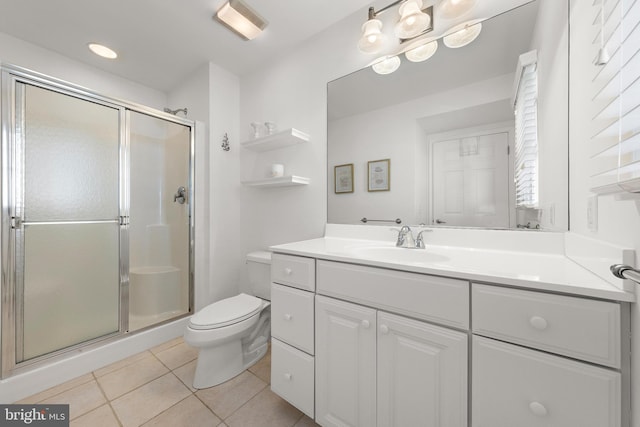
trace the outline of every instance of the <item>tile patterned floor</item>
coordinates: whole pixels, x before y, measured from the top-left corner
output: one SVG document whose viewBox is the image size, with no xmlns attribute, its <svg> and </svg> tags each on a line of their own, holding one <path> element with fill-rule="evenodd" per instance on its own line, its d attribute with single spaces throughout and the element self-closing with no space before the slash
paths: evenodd
<svg viewBox="0 0 640 427">
<path fill-rule="evenodd" d="M 197 351 L 185 344 L 181 337 L 32 396 L 17 403 L 70 403 L 71 427 L 134 427 L 139 426 L 152 427 L 216 427 L 313 427 L 317 424 L 270 390 L 270 352 L 254 366 L 231 380 L 218 386 L 202 390 L 192 389 L 192 383 L 196 363 Z"/>
</svg>

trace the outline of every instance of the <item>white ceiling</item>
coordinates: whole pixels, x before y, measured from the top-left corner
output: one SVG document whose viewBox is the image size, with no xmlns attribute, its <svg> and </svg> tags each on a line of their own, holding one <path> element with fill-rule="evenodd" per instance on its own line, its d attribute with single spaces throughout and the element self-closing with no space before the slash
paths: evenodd
<svg viewBox="0 0 640 427">
<path fill-rule="evenodd" d="M 252 41 L 246 41 L 228 30 L 212 17 L 225 0 L 0 0 L 0 31 L 109 72 L 163 91 L 169 91 L 202 64 L 211 61 L 240 76 L 254 70 L 260 64 L 282 54 L 333 24 L 357 11 L 362 11 L 364 22 L 371 0 L 247 0 L 245 1 L 270 23 L 263 34 Z M 119 60 L 112 61 L 100 58 L 89 52 L 86 46 L 87 42 L 98 42 L 111 47 L 119 53 Z"/>
</svg>

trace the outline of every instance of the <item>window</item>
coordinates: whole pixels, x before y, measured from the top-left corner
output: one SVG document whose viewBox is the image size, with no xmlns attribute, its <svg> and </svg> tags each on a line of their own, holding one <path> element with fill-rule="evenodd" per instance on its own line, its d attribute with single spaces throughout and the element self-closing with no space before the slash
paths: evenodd
<svg viewBox="0 0 640 427">
<path fill-rule="evenodd" d="M 514 100 L 515 130 L 515 165 L 514 169 L 516 193 L 516 207 L 538 208 L 538 150 L 537 115 L 537 98 L 538 94 L 537 81 L 537 51 L 530 51 L 520 56 L 516 73 Z"/>
<path fill-rule="evenodd" d="M 594 65 L 593 90 L 592 104 L 594 111 L 592 122 L 593 128 L 591 136 L 593 170 L 592 175 L 592 191 L 599 193 L 606 193 L 623 191 L 640 192 L 640 27 L 640 0 L 600 0 L 605 3 L 597 3 L 597 13 L 593 23 L 596 35 L 593 40 L 594 52 L 604 45 L 610 59 L 603 65 Z"/>
</svg>

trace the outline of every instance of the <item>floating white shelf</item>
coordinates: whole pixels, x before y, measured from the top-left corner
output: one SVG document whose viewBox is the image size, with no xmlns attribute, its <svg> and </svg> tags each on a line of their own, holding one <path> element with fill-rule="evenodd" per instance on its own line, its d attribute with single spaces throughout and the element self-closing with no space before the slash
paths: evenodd
<svg viewBox="0 0 640 427">
<path fill-rule="evenodd" d="M 279 187 L 292 186 L 305 185 L 309 184 L 310 180 L 309 178 L 297 176 L 286 176 L 282 177 L 272 178 L 267 178 L 258 180 L 244 181 L 241 182 L 242 184 L 247 186 L 262 187 Z"/>
<path fill-rule="evenodd" d="M 241 143 L 242 147 L 255 151 L 267 151 L 294 145 L 301 143 L 308 142 L 310 137 L 305 133 L 294 128 L 291 128 L 286 130 L 278 132 L 274 134 Z"/>
</svg>

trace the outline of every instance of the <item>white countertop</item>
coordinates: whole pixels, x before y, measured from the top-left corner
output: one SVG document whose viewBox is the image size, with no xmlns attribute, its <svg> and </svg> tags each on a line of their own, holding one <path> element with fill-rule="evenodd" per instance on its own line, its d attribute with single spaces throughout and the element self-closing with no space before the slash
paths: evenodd
<svg viewBox="0 0 640 427">
<path fill-rule="evenodd" d="M 535 290 L 540 290 L 619 301 L 635 302 L 635 295 L 611 284 L 578 264 L 558 251 L 524 251 L 502 250 L 490 247 L 471 247 L 436 245 L 428 245 L 426 249 L 408 249 L 396 248 L 392 239 L 384 240 L 375 240 L 326 236 L 322 238 L 278 245 L 270 247 L 273 252 L 343 262 L 456 278 L 477 282 L 491 283 L 515 286 Z"/>
</svg>

